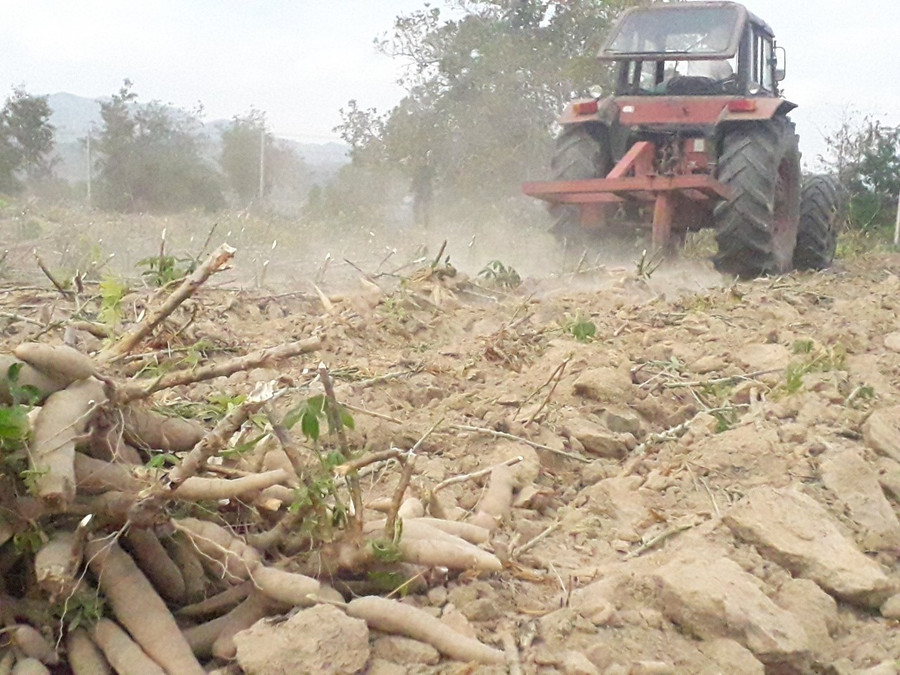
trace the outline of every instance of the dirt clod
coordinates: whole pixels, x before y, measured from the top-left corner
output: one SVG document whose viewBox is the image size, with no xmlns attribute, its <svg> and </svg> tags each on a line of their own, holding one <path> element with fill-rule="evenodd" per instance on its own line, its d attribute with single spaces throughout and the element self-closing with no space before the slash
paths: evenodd
<svg viewBox="0 0 900 675">
<path fill-rule="evenodd" d="M 237 662 L 248 675 L 286 675 L 290 673 L 313 672 L 334 675 L 348 675 L 359 672 L 370 657 L 369 632 L 364 621 L 348 617 L 343 611 L 329 605 L 321 605 L 300 611 L 283 622 L 260 621 L 250 628 L 235 635 L 234 639 L 237 649 Z"/>
</svg>

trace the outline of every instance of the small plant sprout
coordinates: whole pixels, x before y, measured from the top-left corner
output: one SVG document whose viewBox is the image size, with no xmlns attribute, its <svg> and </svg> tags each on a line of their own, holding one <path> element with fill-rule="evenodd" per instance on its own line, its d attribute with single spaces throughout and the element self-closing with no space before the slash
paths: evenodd
<svg viewBox="0 0 900 675">
<path fill-rule="evenodd" d="M 178 280 L 182 279 L 195 270 L 197 261 L 192 258 L 178 258 L 168 255 L 162 255 L 145 258 L 137 262 L 137 266 L 146 268 L 141 274 L 152 286 L 161 287 Z"/>
<path fill-rule="evenodd" d="M 570 317 L 563 325 L 563 331 L 573 336 L 579 342 L 587 343 L 593 340 L 596 334 L 596 325 L 579 312 L 574 317 Z"/>
<path fill-rule="evenodd" d="M 488 282 L 498 287 L 511 289 L 520 286 L 522 282 L 520 275 L 513 267 L 504 265 L 500 260 L 492 260 L 477 274 Z"/>
<path fill-rule="evenodd" d="M 28 440 L 30 435 L 30 427 L 27 415 L 32 406 L 41 398 L 40 392 L 28 385 L 20 385 L 18 381 L 22 363 L 14 363 L 8 369 L 6 375 L 6 386 L 10 394 L 12 405 L 0 405 L 0 451 L 9 452 L 23 449 Z"/>
<path fill-rule="evenodd" d="M 121 318 L 122 314 L 122 302 L 125 296 L 129 291 L 128 286 L 115 276 L 109 275 L 105 275 L 101 280 L 99 284 L 100 295 L 101 299 L 99 313 L 99 317 L 102 322 L 109 326 L 115 326 Z"/>
</svg>

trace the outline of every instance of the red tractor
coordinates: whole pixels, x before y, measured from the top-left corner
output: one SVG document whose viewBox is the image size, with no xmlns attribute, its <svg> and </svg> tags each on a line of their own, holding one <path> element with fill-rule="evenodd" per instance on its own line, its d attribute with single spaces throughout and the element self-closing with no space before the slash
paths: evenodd
<svg viewBox="0 0 900 675">
<path fill-rule="evenodd" d="M 776 56 L 780 51 L 769 26 L 737 3 L 720 1 L 659 4 L 627 11 L 615 25 L 598 59 L 615 64 L 616 87 L 614 96 L 571 101 L 557 122 L 562 126 L 552 164 L 554 181 L 525 183 L 524 192 L 552 203 L 556 219 L 554 232 L 565 240 L 605 228 L 617 213 L 628 212 L 649 219 L 652 205 L 653 246 L 668 250 L 684 240 L 686 232 L 715 226 L 718 251 L 714 261 L 718 270 L 744 277 L 783 273 L 793 268 L 820 269 L 829 266 L 834 256 L 838 222 L 839 185 L 831 176 L 813 176 L 802 187 L 798 138 L 787 114 L 796 106 L 782 97 L 778 87 L 785 74 Z"/>
</svg>

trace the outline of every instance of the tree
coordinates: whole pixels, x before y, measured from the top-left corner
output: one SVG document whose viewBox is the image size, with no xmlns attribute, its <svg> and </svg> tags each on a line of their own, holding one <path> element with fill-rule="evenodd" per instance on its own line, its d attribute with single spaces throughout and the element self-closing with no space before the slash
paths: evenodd
<svg viewBox="0 0 900 675">
<path fill-rule="evenodd" d="M 219 163 L 231 189 L 241 202 L 248 204 L 260 195 L 260 171 L 263 171 L 263 197 L 277 190 L 280 194 L 299 199 L 298 195 L 309 180 L 309 171 L 304 162 L 286 142 L 277 142 L 267 128 L 265 113 L 254 109 L 242 116 L 235 116 L 222 135 L 222 149 Z"/>
<path fill-rule="evenodd" d="M 516 190 L 524 176 L 544 169 L 556 115 L 570 98 L 587 94 L 593 85 L 609 85 L 609 71 L 594 59 L 608 28 L 623 7 L 639 3 L 626 0 L 459 0 L 447 3 L 453 10 L 446 18 L 439 7 L 428 7 L 396 19 L 393 34 L 377 42 L 381 52 L 408 61 L 408 71 L 402 82 L 408 94 L 390 114 L 381 118 L 376 111 L 363 111 L 353 102 L 343 113 L 340 133 L 351 144 L 353 161 L 386 161 L 411 180 L 426 165 L 444 189 L 464 194 L 489 196 Z"/>
<path fill-rule="evenodd" d="M 203 156 L 199 120 L 193 115 L 167 107 L 156 101 L 140 106 L 130 81 L 126 80 L 119 92 L 101 106 L 102 129 L 94 144 L 97 156 L 97 188 L 98 204 L 105 208 L 121 211 L 175 211 L 193 207 L 216 209 L 224 204 L 219 176 Z"/>
<path fill-rule="evenodd" d="M 248 203 L 258 196 L 260 180 L 260 152 L 263 147 L 264 156 L 269 154 L 273 146 L 273 139 L 266 129 L 265 113 L 254 109 L 242 116 L 235 116 L 229 126 L 223 131 L 220 164 L 229 186 L 242 202 Z M 263 177 L 264 194 L 271 189 L 272 176 L 266 173 Z"/>
<path fill-rule="evenodd" d="M 849 196 L 849 220 L 852 227 L 867 230 L 892 226 L 895 221 L 900 185 L 900 126 L 893 127 L 885 124 L 870 114 L 864 115 L 861 120 L 855 113 L 848 113 L 837 131 L 826 138 L 827 154 L 822 160 L 825 165 L 837 173 Z"/>
<path fill-rule="evenodd" d="M 36 183 L 49 177 L 52 173 L 55 129 L 49 121 L 51 114 L 47 96 L 32 96 L 20 87 L 16 87 L 7 99 L 0 115 L 0 190 L 7 192 L 18 192 L 24 187 L 23 182 Z"/>
</svg>

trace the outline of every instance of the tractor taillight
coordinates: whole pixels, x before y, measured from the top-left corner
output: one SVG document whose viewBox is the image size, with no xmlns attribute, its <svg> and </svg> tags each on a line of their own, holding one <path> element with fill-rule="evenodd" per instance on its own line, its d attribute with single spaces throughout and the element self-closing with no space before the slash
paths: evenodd
<svg viewBox="0 0 900 675">
<path fill-rule="evenodd" d="M 581 101 L 573 104 L 573 110 L 574 114 L 579 116 L 596 114 L 599 108 L 597 100 L 591 100 L 589 101 Z"/>
<path fill-rule="evenodd" d="M 755 112 L 757 109 L 757 102 L 753 99 L 736 99 L 728 102 L 726 106 L 729 112 L 736 113 L 746 113 Z"/>
</svg>

